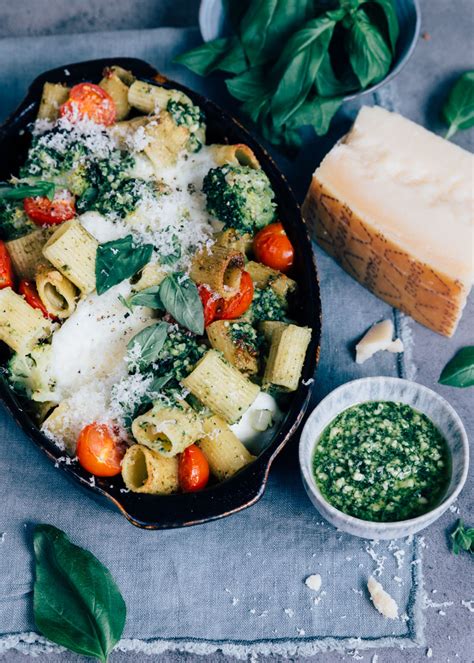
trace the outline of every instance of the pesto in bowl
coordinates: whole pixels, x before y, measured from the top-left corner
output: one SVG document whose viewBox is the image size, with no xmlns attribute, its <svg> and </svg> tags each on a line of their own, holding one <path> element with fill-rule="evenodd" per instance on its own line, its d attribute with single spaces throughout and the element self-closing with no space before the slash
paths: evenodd
<svg viewBox="0 0 474 663">
<path fill-rule="evenodd" d="M 357 404 L 344 410 L 325 428 L 316 445 L 313 460 L 313 471 L 316 482 L 324 498 L 332 505 L 344 513 L 363 520 L 382 522 L 393 522 L 417 517 L 431 510 L 440 503 L 448 487 L 451 476 L 451 462 L 449 449 L 444 437 L 428 417 L 405 403 L 389 401 L 374 401 Z"/>
</svg>

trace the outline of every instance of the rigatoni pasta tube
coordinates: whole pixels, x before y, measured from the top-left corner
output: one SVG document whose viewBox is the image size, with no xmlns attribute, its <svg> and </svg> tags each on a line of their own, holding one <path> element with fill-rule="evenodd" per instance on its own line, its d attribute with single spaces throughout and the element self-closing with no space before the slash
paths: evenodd
<svg viewBox="0 0 474 663">
<path fill-rule="evenodd" d="M 311 338 L 311 329 L 290 324 L 289 325 L 275 329 L 272 335 L 272 339 L 268 358 L 263 379 L 263 385 L 274 385 L 288 391 L 293 391 L 297 389 L 303 366 L 307 349 Z"/>
<path fill-rule="evenodd" d="M 262 332 L 266 342 L 269 344 L 271 344 L 274 332 L 278 329 L 282 329 L 287 326 L 287 323 L 281 321 L 267 320 L 261 322 L 259 326 L 261 331 Z"/>
<path fill-rule="evenodd" d="M 255 456 L 251 454 L 224 421 L 219 416 L 213 416 L 208 418 L 204 422 L 204 427 L 206 434 L 198 443 L 205 456 L 208 461 L 211 472 L 220 482 L 231 477 L 238 471 L 255 460 Z"/>
<path fill-rule="evenodd" d="M 164 407 L 161 402 L 157 402 L 149 411 L 135 419 L 132 424 L 132 433 L 137 442 L 165 456 L 175 456 L 196 441 L 202 434 L 202 423 L 195 412 L 189 407 Z"/>
<path fill-rule="evenodd" d="M 260 168 L 260 164 L 251 148 L 244 144 L 224 145 L 214 144 L 209 148 L 217 165 L 220 166 L 227 164 L 248 166 L 254 169 Z"/>
<path fill-rule="evenodd" d="M 148 263 L 143 269 L 138 280 L 133 287 L 134 291 L 140 291 L 150 287 L 160 285 L 163 280 L 170 274 L 162 268 L 158 263 Z"/>
<path fill-rule="evenodd" d="M 144 131 L 148 141 L 143 151 L 151 162 L 157 176 L 163 169 L 176 163 L 178 155 L 184 148 L 189 138 L 189 130 L 183 125 L 179 126 L 174 122 L 170 114 L 166 111 L 162 111 L 158 116 L 152 118 L 150 122 L 146 125 Z"/>
<path fill-rule="evenodd" d="M 37 116 L 38 119 L 56 120 L 59 117 L 59 106 L 66 102 L 69 96 L 69 88 L 59 84 L 46 82 L 43 87 L 42 95 Z"/>
<path fill-rule="evenodd" d="M 103 80 L 100 81 L 99 85 L 104 91 L 108 93 L 114 102 L 116 111 L 116 119 L 119 121 L 124 119 L 130 111 L 131 107 L 128 100 L 128 96 L 129 88 L 121 79 L 116 72 L 111 69 L 105 69 Z"/>
<path fill-rule="evenodd" d="M 16 276 L 20 279 L 25 279 L 29 280 L 34 279 L 38 265 L 43 259 L 42 249 L 51 233 L 50 228 L 46 229 L 39 229 L 21 237 L 6 243 Z"/>
<path fill-rule="evenodd" d="M 95 288 L 96 283 L 95 266 L 98 243 L 95 239 L 75 218 L 60 225 L 44 246 L 43 255 L 48 260 L 65 276 L 85 294 L 92 292 Z"/>
<path fill-rule="evenodd" d="M 202 284 L 207 284 L 211 290 L 224 298 L 231 298 L 239 292 L 241 281 L 242 269 L 244 268 L 245 258 L 241 252 L 230 246 L 225 246 L 216 242 L 209 248 L 206 247 L 195 256 L 192 263 L 190 274 L 191 278 L 196 282 Z"/>
<path fill-rule="evenodd" d="M 181 91 L 173 89 L 169 89 L 137 80 L 129 88 L 128 98 L 130 105 L 146 114 L 154 113 L 157 111 L 166 110 L 170 100 L 176 101 L 188 105 L 192 105 L 191 99 Z"/>
<path fill-rule="evenodd" d="M 16 293 L 9 287 L 0 290 L 0 340 L 5 342 L 10 348 L 19 353 L 25 353 L 31 350 L 38 341 L 51 335 L 53 328 L 51 321 L 45 318 L 39 310 L 31 307 L 24 298 Z"/>
<path fill-rule="evenodd" d="M 253 351 L 250 346 L 242 342 L 234 342 L 232 335 L 232 330 L 233 326 L 241 324 L 238 320 L 233 321 L 219 320 L 212 323 L 206 327 L 206 333 L 213 348 L 223 353 L 224 358 L 245 374 L 253 375 L 258 373 L 258 368 L 257 351 Z"/>
<path fill-rule="evenodd" d="M 122 477 L 127 488 L 135 493 L 158 494 L 168 494 L 177 492 L 179 488 L 178 471 L 178 457 L 166 457 L 140 444 L 135 444 L 128 449 L 122 461 Z"/>
<path fill-rule="evenodd" d="M 250 261 L 244 266 L 251 276 L 255 286 L 262 289 L 268 286 L 272 288 L 282 302 L 286 302 L 288 294 L 296 289 L 296 282 L 279 271 L 266 266 L 258 262 Z"/>
<path fill-rule="evenodd" d="M 216 350 L 209 350 L 197 364 L 191 373 L 182 380 L 183 385 L 198 399 L 215 413 L 219 415 L 231 424 L 237 422 L 254 401 L 260 390 L 258 386 L 247 379 L 237 369 L 226 362 Z"/>
<path fill-rule="evenodd" d="M 57 270 L 47 265 L 42 264 L 38 269 L 35 281 L 39 296 L 48 313 L 58 318 L 64 319 L 69 317 L 75 309 L 77 289 L 66 277 Z"/>
</svg>

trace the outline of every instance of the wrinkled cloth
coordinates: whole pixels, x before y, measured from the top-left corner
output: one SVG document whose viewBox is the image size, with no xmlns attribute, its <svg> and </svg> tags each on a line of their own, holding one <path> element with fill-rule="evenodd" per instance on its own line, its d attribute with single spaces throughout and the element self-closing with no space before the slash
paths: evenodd
<svg viewBox="0 0 474 663">
<path fill-rule="evenodd" d="M 297 437 L 291 441 L 273 467 L 266 492 L 258 504 L 229 518 L 193 528 L 158 532 L 139 530 L 67 479 L 23 433 L 5 411 L 0 411 L 0 651 L 15 646 L 26 652 L 45 651 L 47 645 L 35 635 L 32 611 L 32 526 L 39 522 L 51 523 L 67 532 L 73 542 L 91 550 L 110 570 L 121 589 L 128 607 L 127 625 L 119 649 L 160 652 L 167 648 L 204 653 L 217 649 L 243 657 L 251 653 L 312 653 L 326 649 L 378 647 L 385 644 L 411 645 L 422 642 L 421 595 L 421 562 L 417 540 L 372 543 L 342 534 L 324 522 L 307 497 L 302 486 L 297 461 Z M 173 56 L 200 42 L 197 30 L 162 29 L 0 40 L 0 119 L 4 119 L 20 102 L 33 78 L 48 68 L 100 57 L 135 56 L 149 61 L 161 71 L 232 107 L 219 77 L 203 80 L 171 62 Z M 406 375 L 411 368 L 394 355 L 382 352 L 361 368 L 353 362 L 353 344 L 373 321 L 393 316 L 399 333 L 407 334 L 406 321 L 352 280 L 328 257 L 317 249 L 323 308 L 323 341 L 313 400 L 313 405 L 335 387 L 351 379 L 368 375 Z M 374 572 L 397 602 L 403 617 L 396 621 L 384 619 L 372 606 L 366 588 L 368 576 Z M 320 142 L 311 155 L 311 168 L 347 126 L 356 106 L 348 106 L 336 121 L 331 135 Z M 283 168 L 295 185 L 300 198 L 311 176 L 310 165 L 279 158 Z M 310 574 L 321 574 L 321 589 L 316 594 L 303 583 Z"/>
</svg>

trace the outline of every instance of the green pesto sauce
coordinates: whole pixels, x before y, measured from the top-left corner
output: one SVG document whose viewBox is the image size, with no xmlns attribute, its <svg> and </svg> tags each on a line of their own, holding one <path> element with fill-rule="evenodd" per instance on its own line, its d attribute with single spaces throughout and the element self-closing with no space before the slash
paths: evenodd
<svg viewBox="0 0 474 663">
<path fill-rule="evenodd" d="M 321 493 L 332 505 L 347 514 L 361 519 L 381 522 L 396 521 L 412 518 L 425 513 L 439 503 L 448 485 L 451 473 L 450 454 L 444 438 L 428 417 L 405 404 L 393 402 L 367 402 L 349 408 L 339 414 L 325 430 L 317 444 L 313 462 L 314 475 Z"/>
</svg>

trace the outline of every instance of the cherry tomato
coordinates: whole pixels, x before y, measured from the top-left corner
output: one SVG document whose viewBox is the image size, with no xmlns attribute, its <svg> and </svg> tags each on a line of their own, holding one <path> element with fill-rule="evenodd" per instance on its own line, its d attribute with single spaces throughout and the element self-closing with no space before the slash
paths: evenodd
<svg viewBox="0 0 474 663">
<path fill-rule="evenodd" d="M 13 286 L 14 275 L 13 274 L 13 269 L 10 256 L 9 255 L 8 250 L 4 242 L 0 240 L 0 289 Z"/>
<path fill-rule="evenodd" d="M 281 223 L 277 222 L 268 225 L 258 232 L 253 241 L 253 249 L 257 260 L 267 266 L 285 273 L 293 265 L 294 257 L 294 249 Z"/>
<path fill-rule="evenodd" d="M 23 203 L 25 211 L 29 218 L 37 225 L 55 225 L 60 224 L 74 217 L 76 213 L 74 201 L 74 197 L 67 190 L 63 190 L 56 193 L 52 201 L 46 197 L 41 197 L 25 198 Z"/>
<path fill-rule="evenodd" d="M 91 83 L 82 83 L 73 87 L 70 91 L 68 100 L 60 106 L 59 110 L 60 116 L 66 117 L 72 122 L 82 119 L 86 117 L 93 122 L 107 126 L 112 125 L 116 120 L 116 106 L 111 96 L 99 86 Z"/>
<path fill-rule="evenodd" d="M 207 460 L 202 451 L 195 445 L 191 445 L 184 450 L 180 455 L 179 460 L 178 473 L 180 486 L 183 492 L 193 492 L 201 490 L 207 485 L 209 478 L 209 465 Z"/>
<path fill-rule="evenodd" d="M 104 424 L 99 424 L 95 422 L 83 428 L 78 438 L 76 454 L 82 467 L 90 473 L 100 477 L 111 477 L 119 474 L 121 470 L 121 461 L 124 455 L 124 451 L 121 446 L 118 439 L 111 428 Z"/>
<path fill-rule="evenodd" d="M 209 288 L 206 284 L 202 284 L 198 286 L 199 297 L 200 296 L 203 307 L 204 313 L 204 323 L 206 327 L 213 322 L 216 318 L 216 313 L 220 298 L 215 295 Z"/>
<path fill-rule="evenodd" d="M 216 317 L 218 319 L 234 319 L 239 317 L 244 314 L 249 307 L 252 301 L 254 293 L 254 288 L 252 279 L 249 273 L 245 271 L 242 271 L 240 286 L 240 289 L 238 293 L 229 299 L 220 299 L 217 306 Z"/>
<path fill-rule="evenodd" d="M 49 314 L 38 294 L 35 284 L 29 281 L 22 279 L 19 284 L 18 289 L 19 294 L 23 295 L 27 303 L 34 308 L 39 309 L 46 318 L 53 320 L 58 320 L 55 316 Z"/>
</svg>

